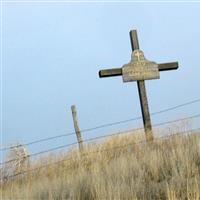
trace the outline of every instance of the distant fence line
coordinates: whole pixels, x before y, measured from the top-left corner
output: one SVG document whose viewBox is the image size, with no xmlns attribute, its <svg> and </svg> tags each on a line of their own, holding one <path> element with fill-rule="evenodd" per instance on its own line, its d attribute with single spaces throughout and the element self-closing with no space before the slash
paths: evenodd
<svg viewBox="0 0 200 200">
<path fill-rule="evenodd" d="M 64 134 L 62 134 L 55 136 L 44 138 L 37 140 L 22 144 L 18 145 L 15 145 L 10 147 L 0 148 L 0 151 L 4 151 L 9 150 L 13 148 L 17 147 L 21 145 L 27 146 L 42 142 L 43 142 L 56 139 L 58 138 L 72 136 L 70 135 L 74 135 L 77 133 L 74 131 Z M 137 116 L 139 117 L 132 118 L 125 120 L 115 122 L 104 124 L 90 128 L 84 129 L 81 130 L 82 134 L 84 132 L 88 132 L 90 131 L 99 129 L 116 125 L 126 123 L 133 121 L 139 120 L 143 118 L 141 116 Z M 170 111 L 182 107 L 193 104 L 199 102 L 200 102 L 200 98 L 191 101 L 171 107 L 155 112 L 151 113 L 151 115 L 156 115 Z M 71 145 L 73 144 L 68 144 Z M 1 166 L 1 162 L 0 164 Z"/>
<path fill-rule="evenodd" d="M 58 150 L 64 148 L 76 145 L 79 143 L 77 142 L 73 142 L 75 143 L 72 143 L 56 147 L 39 152 L 32 154 L 29 155 L 29 157 L 32 157 L 46 153 Z M 163 125 L 170 124 L 181 121 L 192 119 L 200 117 L 200 113 L 189 117 L 179 119 L 168 121 L 163 122 L 155 124 L 153 127 L 158 127 Z M 114 136 L 125 134 L 128 132 L 118 132 L 120 133 L 115 133 L 107 135 L 100 136 L 92 138 L 91 138 L 84 140 L 84 142 L 88 142 L 95 141 L 100 139 L 109 137 Z M 4 165 L 15 161 L 18 159 L 13 159 L 0 163 L 0 165 Z M 131 131 L 135 131 L 142 130 L 145 128 L 136 128 L 134 129 L 129 130 Z"/>
<path fill-rule="evenodd" d="M 82 157 L 86 156 L 90 154 L 102 152 L 108 152 L 117 149 L 121 149 L 130 146 L 134 146 L 139 144 L 146 143 L 146 140 L 142 140 L 136 143 L 134 142 L 123 145 L 116 146 L 111 148 L 106 148 L 98 150 L 85 153 L 82 153 L 81 156 Z M 17 173 L 9 176 L 6 178 L 10 178 L 25 174 L 29 172 L 31 172 L 45 168 L 52 165 L 57 165 L 63 162 L 72 160 L 74 158 L 68 158 L 57 161 L 49 163 L 44 165 L 42 165 L 38 167 Z M 175 134 L 167 135 L 156 138 L 152 142 L 152 143 L 157 140 L 164 139 L 166 139 L 174 136 L 183 134 L 188 133 L 193 133 L 195 132 L 197 133 L 195 134 L 200 134 L 200 132 L 197 132 L 195 131 L 200 131 L 200 126 L 199 128 L 187 130 L 188 131 L 182 131 Z"/>
</svg>

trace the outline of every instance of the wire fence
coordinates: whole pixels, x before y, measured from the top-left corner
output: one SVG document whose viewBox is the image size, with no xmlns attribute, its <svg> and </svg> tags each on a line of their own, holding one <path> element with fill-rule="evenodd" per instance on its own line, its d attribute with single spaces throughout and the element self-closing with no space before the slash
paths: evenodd
<svg viewBox="0 0 200 200">
<path fill-rule="evenodd" d="M 145 143 L 146 143 L 146 140 L 142 140 L 138 142 L 137 143 L 133 142 L 122 145 L 116 146 L 109 148 L 98 149 L 98 150 L 88 152 L 84 153 L 81 153 L 81 158 L 85 157 L 91 154 L 104 152 L 108 152 L 113 150 L 125 148 L 129 146 L 131 146 L 133 147 L 140 144 Z M 54 162 L 48 163 L 44 165 L 38 166 L 40 167 L 35 167 L 35 168 L 24 171 L 8 176 L 7 178 L 10 178 L 25 174 L 31 172 L 39 170 L 43 168 L 45 168 L 52 165 L 57 165 L 64 162 L 69 161 L 70 161 L 75 158 L 71 157 L 69 158 L 61 159 L 61 160 Z M 186 133 L 192 133 L 196 132 L 198 134 L 200 134 L 200 132 L 198 132 L 196 131 L 200 131 L 200 126 L 199 128 L 187 130 L 188 131 L 182 131 L 175 134 L 172 134 L 159 137 L 155 138 L 153 142 L 152 140 L 151 143 L 153 143 L 158 140 L 165 139 L 169 139 L 167 138 L 173 137 L 177 135 L 184 135 Z"/>
<path fill-rule="evenodd" d="M 46 153 L 47 153 L 61 149 L 68 147 L 70 147 L 78 144 L 78 142 L 68 144 L 59 146 L 42 151 L 32 154 L 29 155 L 29 157 L 32 157 Z M 175 120 L 167 121 L 155 124 L 156 125 L 153 125 L 154 128 L 157 127 L 164 125 L 169 124 L 175 123 L 181 121 L 192 119 L 200 117 L 200 114 L 198 114 L 188 117 Z M 100 136 L 91 138 L 84 140 L 84 142 L 89 142 L 96 141 L 100 139 L 107 138 L 113 136 L 124 134 L 128 133 L 126 132 L 119 132 L 117 133 L 116 133 L 105 135 Z M 0 165 L 4 165 L 18 160 L 19 159 L 13 159 L 0 163 Z M 137 131 L 145 129 L 143 128 L 136 128 L 134 129 L 129 130 L 131 131 Z"/>
<path fill-rule="evenodd" d="M 58 138 L 72 136 L 70 135 L 75 135 L 75 131 L 73 131 L 68 133 L 62 134 L 55 136 L 44 138 L 33 141 L 18 145 L 15 145 L 10 147 L 0 148 L 0 151 L 4 151 L 9 150 L 13 148 L 21 146 L 21 145 L 26 146 L 32 145 L 34 144 L 43 142 L 56 139 Z M 99 129 L 116 125 L 127 123 L 133 121 L 139 120 L 143 118 L 140 116 L 137 117 L 128 119 L 120 121 L 104 124 L 97 126 L 81 130 L 82 133 L 91 131 Z M 156 115 L 167 112 L 177 109 L 181 107 L 185 107 L 185 106 L 200 102 L 200 98 L 181 104 L 171 107 L 155 112 L 151 113 L 151 115 Z"/>
</svg>

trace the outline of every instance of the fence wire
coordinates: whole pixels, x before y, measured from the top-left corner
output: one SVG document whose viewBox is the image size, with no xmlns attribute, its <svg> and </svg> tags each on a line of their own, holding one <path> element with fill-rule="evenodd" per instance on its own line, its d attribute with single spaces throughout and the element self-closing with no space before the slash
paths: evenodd
<svg viewBox="0 0 200 200">
<path fill-rule="evenodd" d="M 72 136 L 70 135 L 75 135 L 75 131 L 70 132 L 65 134 L 62 134 L 55 136 L 44 138 L 33 141 L 18 145 L 15 145 L 10 147 L 0 148 L 0 151 L 4 151 L 9 150 L 13 148 L 21 146 L 21 145 L 26 146 L 32 145 L 34 144 L 43 142 L 56 139 L 58 138 Z M 142 119 L 142 117 L 140 116 L 137 117 L 128 119 L 120 121 L 104 124 L 97 126 L 81 130 L 82 133 L 91 131 L 103 128 L 108 127 L 125 123 Z M 189 105 L 200 102 L 200 98 L 193 100 L 188 102 L 171 107 L 155 112 L 151 113 L 151 115 L 156 115 L 170 111 Z"/>
<path fill-rule="evenodd" d="M 104 152 L 108 152 L 113 150 L 120 149 L 130 146 L 135 146 L 144 143 L 146 143 L 146 140 L 142 140 L 138 142 L 137 143 L 133 142 L 123 145 L 116 146 L 111 148 L 106 148 L 85 153 L 82 153 L 80 154 L 81 158 L 85 157 L 91 154 Z M 71 157 L 70 158 L 66 158 L 58 161 L 49 163 L 29 170 L 23 171 L 9 176 L 6 178 L 10 178 L 25 174 L 31 172 L 39 170 L 43 168 L 45 168 L 52 165 L 57 165 L 64 162 L 69 161 L 75 158 Z M 187 130 L 188 131 L 177 132 L 179 133 L 167 135 L 156 138 L 152 141 L 149 143 L 152 143 L 158 140 L 164 139 L 168 139 L 168 138 L 183 134 L 188 133 L 193 133 L 195 132 L 197 133 L 195 134 L 200 134 L 200 132 L 197 132 L 195 131 L 200 131 L 200 126 L 199 128 Z"/>
<path fill-rule="evenodd" d="M 46 153 L 47 153 L 64 148 L 73 146 L 78 144 L 78 142 L 73 142 L 75 143 L 71 143 L 69 144 L 63 145 L 49 149 L 42 151 L 29 155 L 29 157 L 32 157 Z M 200 117 L 200 114 L 198 114 L 185 118 L 183 118 L 175 120 L 167 121 L 155 124 L 153 127 L 158 127 L 164 125 L 173 123 L 190 119 L 192 119 Z M 127 134 L 126 130 L 124 133 L 123 131 L 121 132 L 105 135 L 100 136 L 91 138 L 84 140 L 84 142 L 88 142 L 95 141 L 100 139 L 107 138 L 113 136 L 121 135 L 123 134 Z M 12 162 L 17 161 L 17 159 L 13 159 L 0 163 L 0 165 L 4 165 Z M 145 129 L 143 128 L 136 128 L 134 129 L 129 130 L 131 131 L 137 131 Z"/>
</svg>

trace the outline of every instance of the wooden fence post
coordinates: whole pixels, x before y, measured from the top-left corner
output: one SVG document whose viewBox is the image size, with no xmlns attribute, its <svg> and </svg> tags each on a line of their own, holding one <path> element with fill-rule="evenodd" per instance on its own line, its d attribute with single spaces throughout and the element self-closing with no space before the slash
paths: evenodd
<svg viewBox="0 0 200 200">
<path fill-rule="evenodd" d="M 77 115 L 76 106 L 74 105 L 72 105 L 71 108 L 73 118 L 74 126 L 78 142 L 79 146 L 79 150 L 82 151 L 83 149 L 83 141 L 81 136 L 81 132 L 79 127 Z"/>
</svg>

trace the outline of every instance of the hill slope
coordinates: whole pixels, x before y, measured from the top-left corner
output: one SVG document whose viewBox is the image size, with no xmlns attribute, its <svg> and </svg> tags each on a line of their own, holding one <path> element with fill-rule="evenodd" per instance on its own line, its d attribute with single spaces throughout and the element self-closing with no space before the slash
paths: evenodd
<svg viewBox="0 0 200 200">
<path fill-rule="evenodd" d="M 2 185 L 1 190 L 3 199 L 35 199 L 40 200 L 45 199 L 83 199 L 87 200 L 94 199 L 193 199 L 200 199 L 200 134 L 195 134 L 188 136 L 172 136 L 167 139 L 158 139 L 150 144 L 140 143 L 134 135 L 129 135 L 114 137 L 99 144 L 92 144 L 85 146 L 85 150 L 80 154 L 75 150 L 56 158 L 50 157 L 46 160 L 29 166 L 29 170 L 37 168 L 37 169 L 15 177 L 10 181 Z M 47 161 L 56 163 L 42 167 Z"/>
</svg>

